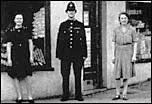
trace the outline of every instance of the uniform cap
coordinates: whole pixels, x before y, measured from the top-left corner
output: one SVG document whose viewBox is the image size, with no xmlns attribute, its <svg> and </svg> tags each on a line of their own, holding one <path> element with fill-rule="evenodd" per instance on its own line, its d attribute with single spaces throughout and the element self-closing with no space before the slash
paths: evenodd
<svg viewBox="0 0 152 104">
<path fill-rule="evenodd" d="M 76 11 L 76 8 L 74 3 L 73 2 L 69 2 L 67 6 L 66 12 L 69 11 Z"/>
</svg>

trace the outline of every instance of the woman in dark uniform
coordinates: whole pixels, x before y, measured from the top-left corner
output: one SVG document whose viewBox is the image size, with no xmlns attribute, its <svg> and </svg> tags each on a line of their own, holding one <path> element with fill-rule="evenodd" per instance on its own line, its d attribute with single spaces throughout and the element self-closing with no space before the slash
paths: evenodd
<svg viewBox="0 0 152 104">
<path fill-rule="evenodd" d="M 15 25 L 8 29 L 6 33 L 7 41 L 7 45 L 8 61 L 8 65 L 12 67 L 8 70 L 8 75 L 9 75 L 14 79 L 14 83 L 18 96 L 18 97 L 17 101 L 21 102 L 23 98 L 22 97 L 21 86 L 23 83 L 26 87 L 28 95 L 28 98 L 30 102 L 33 102 L 31 91 L 31 88 L 29 84 L 28 77 L 28 76 L 32 76 L 32 72 L 30 68 L 31 64 L 32 62 L 33 64 L 33 47 L 32 36 L 28 29 L 28 28 L 23 26 L 23 14 L 16 14 L 14 20 Z"/>
<path fill-rule="evenodd" d="M 120 26 L 119 26 L 116 28 L 114 30 L 113 40 L 112 40 L 114 43 L 114 50 L 115 48 L 114 55 L 115 64 L 114 67 L 114 74 L 116 82 L 116 96 L 112 99 L 115 100 L 120 99 L 120 86 L 121 82 L 120 78 L 122 78 L 124 83 L 124 89 L 122 94 L 123 96 L 123 100 L 127 100 L 127 96 L 126 98 L 127 93 L 128 83 L 128 79 L 134 76 L 135 75 L 133 66 L 132 61 L 133 63 L 136 59 L 137 47 L 137 36 L 135 28 L 132 27 L 129 23 L 129 15 L 127 13 L 123 12 L 119 14 L 119 18 Z"/>
</svg>

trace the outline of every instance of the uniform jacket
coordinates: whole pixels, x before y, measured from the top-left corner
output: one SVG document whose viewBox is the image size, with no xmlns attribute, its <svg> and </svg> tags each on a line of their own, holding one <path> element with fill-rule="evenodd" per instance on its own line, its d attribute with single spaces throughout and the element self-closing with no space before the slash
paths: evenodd
<svg viewBox="0 0 152 104">
<path fill-rule="evenodd" d="M 76 20 L 67 20 L 63 22 L 60 25 L 58 33 L 57 41 L 56 54 L 56 58 L 62 59 L 67 58 L 78 58 L 87 57 L 87 49 L 86 40 L 85 31 L 83 23 L 80 22 Z"/>
</svg>

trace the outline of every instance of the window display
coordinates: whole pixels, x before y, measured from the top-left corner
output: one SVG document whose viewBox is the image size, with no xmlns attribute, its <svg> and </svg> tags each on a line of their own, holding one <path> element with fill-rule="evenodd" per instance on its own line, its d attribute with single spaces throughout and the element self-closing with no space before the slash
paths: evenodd
<svg viewBox="0 0 152 104">
<path fill-rule="evenodd" d="M 151 59 L 151 3 L 143 2 L 129 2 L 128 0 L 126 7 L 128 13 L 129 13 L 131 20 L 131 25 L 135 27 L 138 35 L 138 44 L 137 48 L 138 46 L 137 54 L 138 58 L 137 62 L 141 62 L 150 61 Z"/>
<path fill-rule="evenodd" d="M 51 63 L 50 65 L 51 60 L 50 59 L 51 55 L 50 51 L 51 52 L 50 46 L 51 44 L 50 40 L 46 39 L 50 36 L 49 30 L 50 32 L 49 22 L 50 24 L 49 19 L 45 19 L 48 18 L 49 18 L 50 15 L 49 13 L 46 13 L 46 9 L 50 9 L 50 6 L 48 2 L 46 1 L 21 1 L 23 2 L 17 1 L 2 1 L 1 8 L 1 16 L 2 14 L 1 23 L 1 65 L 7 67 L 7 63 L 6 56 L 7 58 L 6 49 L 6 44 L 5 40 L 6 38 L 5 33 L 12 24 L 11 25 L 12 20 L 12 16 L 18 11 L 24 14 L 25 16 L 25 20 L 24 25 L 28 27 L 30 31 L 33 36 L 34 50 L 34 57 L 35 65 L 36 67 L 32 70 L 39 71 L 52 71 L 53 69 L 47 67 L 51 67 Z M 4 68 L 1 68 L 1 72 L 3 69 Z M 46 29 L 47 27 L 47 31 L 45 31 Z M 50 12 L 49 10 L 48 12 Z M 48 14 L 49 16 L 47 16 Z"/>
</svg>

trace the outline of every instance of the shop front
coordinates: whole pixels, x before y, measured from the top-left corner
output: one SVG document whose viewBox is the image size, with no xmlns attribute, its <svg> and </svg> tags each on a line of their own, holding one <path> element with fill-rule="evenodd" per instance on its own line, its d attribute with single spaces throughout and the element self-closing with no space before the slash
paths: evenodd
<svg viewBox="0 0 152 104">
<path fill-rule="evenodd" d="M 7 68 L 7 59 L 5 38 L 5 33 L 7 29 L 11 22 L 11 18 L 16 11 L 22 12 L 25 16 L 25 23 L 30 29 L 33 35 L 34 49 L 34 56 L 36 67 L 33 68 L 34 72 L 33 76 L 31 78 L 31 82 L 33 87 L 33 93 L 36 97 L 40 97 L 50 95 L 50 96 L 59 95 L 62 93 L 61 83 L 60 66 L 60 61 L 55 58 L 56 42 L 57 35 L 59 24 L 63 21 L 67 19 L 67 15 L 65 11 L 68 1 L 54 1 L 48 2 L 50 1 L 38 2 L 31 1 L 21 2 L 14 2 L 9 1 L 7 2 L 2 2 L 2 14 L 3 16 L 1 26 L 1 32 L 3 29 L 4 37 L 2 37 L 4 40 L 2 44 L 3 52 L 1 51 L 2 58 L 1 59 L 1 63 L 4 67 L 1 70 L 2 85 L 2 89 L 4 89 L 4 86 L 10 86 L 5 83 L 6 81 L 12 83 L 12 79 L 8 76 L 6 72 Z M 101 54 L 101 49 L 100 44 L 97 43 L 101 41 L 100 30 L 101 23 L 102 22 L 98 23 L 100 16 L 98 16 L 99 8 L 101 2 L 92 1 L 86 2 L 80 1 L 76 2 L 77 12 L 76 17 L 79 21 L 84 22 L 86 33 L 87 38 L 88 56 L 84 64 L 82 79 L 83 86 L 83 92 L 90 89 L 101 88 L 102 84 L 101 82 L 102 76 L 101 71 L 102 67 Z M 74 92 L 74 79 L 73 70 L 71 70 L 70 81 L 70 89 L 72 95 Z M 11 89 L 14 89 L 12 84 L 8 89 L 3 90 L 2 94 L 3 98 L 1 99 L 7 99 L 7 93 L 11 90 L 13 91 L 12 94 L 14 95 L 15 91 Z M 36 86 L 40 87 L 37 89 L 44 89 L 46 90 L 40 91 L 34 89 Z M 39 82 L 43 85 L 41 86 L 38 85 Z M 54 92 L 53 88 L 58 88 Z M 14 98 L 15 96 L 9 96 L 10 98 Z"/>
<path fill-rule="evenodd" d="M 34 58 L 36 66 L 35 68 L 32 68 L 36 71 L 49 71 L 54 70 L 51 65 L 51 61 L 50 45 L 51 47 L 50 40 L 50 18 L 49 20 L 50 14 L 50 4 L 49 2 L 39 1 L 40 2 L 26 1 L 22 2 L 16 1 L 3 1 L 2 4 L 2 10 L 1 14 L 3 15 L 1 19 L 1 31 L 4 34 L 1 39 L 3 39 L 2 47 L 6 50 L 6 45 L 5 41 L 6 37 L 5 36 L 5 32 L 12 26 L 13 22 L 13 18 L 16 13 L 22 13 L 24 17 L 24 25 L 28 27 L 29 29 L 29 30 L 33 36 L 34 50 Z M 44 67 L 41 67 L 42 66 Z"/>
<path fill-rule="evenodd" d="M 119 25 L 118 18 L 118 14 L 123 11 L 126 11 L 127 6 L 126 1 L 73 1 L 76 5 L 77 12 L 75 17 L 80 21 L 84 23 L 86 33 L 87 43 L 88 56 L 84 63 L 84 66 L 82 72 L 82 87 L 83 93 L 89 90 L 105 88 L 109 89 L 115 87 L 113 75 L 113 69 L 114 65 L 112 63 L 112 55 L 113 51 L 112 42 L 112 31 L 115 27 Z M 60 61 L 55 56 L 57 35 L 60 23 L 64 21 L 68 18 L 66 12 L 65 14 L 66 7 L 69 1 L 43 1 L 41 2 L 35 1 L 30 2 L 14 3 L 19 9 L 23 9 L 27 15 L 28 18 L 26 23 L 30 27 L 33 34 L 34 41 L 35 47 L 35 59 L 37 63 L 38 67 L 33 68 L 35 69 L 33 76 L 29 79 L 32 86 L 32 93 L 34 98 L 38 98 L 52 96 L 57 96 L 62 94 L 62 79 L 60 69 Z M 12 79 L 8 76 L 6 72 L 1 70 L 1 100 L 10 99 L 15 99 L 17 96 L 12 83 Z M 9 6 L 13 5 L 13 2 L 8 3 L 4 2 L 5 5 L 1 5 L 3 10 L 3 20 L 1 17 L 2 22 L 0 26 L 6 28 L 9 23 L 8 21 L 10 17 L 9 12 L 11 13 L 11 8 L 10 11 L 5 9 Z M 70 91 L 73 96 L 75 91 L 74 77 L 73 70 L 71 70 L 70 79 Z M 2 59 L 6 59 L 6 54 L 3 54 L 4 58 Z M 4 64 L 7 61 L 3 60 Z M 29 8 L 27 10 L 22 8 Z M 24 4 L 27 7 L 23 7 Z M 23 92 L 26 94 L 26 91 Z M 5 43 L 4 46 L 5 48 Z M 2 65 L 2 60 L 1 63 Z"/>
<path fill-rule="evenodd" d="M 34 37 L 35 51 L 35 58 L 38 63 L 46 63 L 47 68 L 41 68 L 35 69 L 33 76 L 30 79 L 33 91 L 34 98 L 42 97 L 60 95 L 62 94 L 62 90 L 61 85 L 62 81 L 60 73 L 60 60 L 56 59 L 55 55 L 56 45 L 57 34 L 59 26 L 61 22 L 67 19 L 67 15 L 65 11 L 68 1 L 52 1 L 36 2 L 4 2 L 3 9 L 3 14 L 5 17 L 9 17 L 9 19 L 3 17 L 3 22 L 1 25 L 6 28 L 8 26 L 11 15 L 9 15 L 15 8 L 15 6 L 20 10 L 24 12 L 28 18 L 26 24 L 30 27 Z M 108 75 L 107 66 L 109 66 L 107 63 L 107 40 L 108 36 L 106 35 L 108 26 L 107 23 L 108 20 L 106 15 L 107 13 L 107 5 L 114 5 L 106 2 L 98 1 L 74 1 L 76 5 L 77 12 L 76 17 L 79 21 L 83 22 L 85 26 L 87 41 L 88 56 L 84 64 L 84 67 L 82 71 L 83 75 L 82 76 L 82 82 L 83 92 L 94 89 L 107 87 L 110 85 L 108 81 Z M 4 69 L 1 73 L 2 85 L 1 83 L 2 93 L 2 99 L 13 99 L 17 96 L 14 89 L 12 84 L 12 80 L 7 74 Z M 73 70 L 71 70 L 70 79 L 70 90 L 71 94 L 74 94 L 74 79 Z M 41 55 L 40 59 L 36 54 Z M 41 86 L 38 85 L 41 83 Z M 10 92 L 8 96 L 8 92 Z M 23 8 L 29 8 L 28 9 Z M 5 48 L 5 43 L 4 46 Z M 25 92 L 26 95 L 26 91 Z"/>
</svg>

